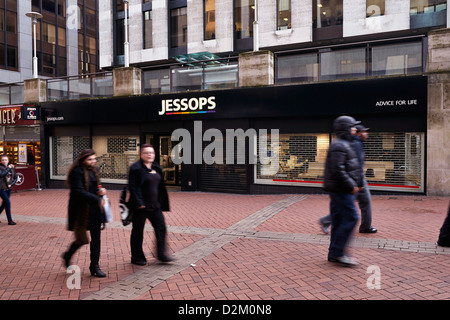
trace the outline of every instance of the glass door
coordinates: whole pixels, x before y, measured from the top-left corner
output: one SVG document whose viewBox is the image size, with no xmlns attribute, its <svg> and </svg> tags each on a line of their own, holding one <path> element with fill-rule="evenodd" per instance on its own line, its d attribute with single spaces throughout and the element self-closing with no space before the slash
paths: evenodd
<svg viewBox="0 0 450 320">
<path fill-rule="evenodd" d="M 165 183 L 171 185 L 181 185 L 181 164 L 177 165 L 172 161 L 171 153 L 173 148 L 178 142 L 174 141 L 173 143 L 171 140 L 171 136 L 167 136 L 150 134 L 146 134 L 146 143 L 149 143 L 154 146 L 157 157 L 155 161 L 159 163 L 163 171 L 163 175 Z"/>
</svg>

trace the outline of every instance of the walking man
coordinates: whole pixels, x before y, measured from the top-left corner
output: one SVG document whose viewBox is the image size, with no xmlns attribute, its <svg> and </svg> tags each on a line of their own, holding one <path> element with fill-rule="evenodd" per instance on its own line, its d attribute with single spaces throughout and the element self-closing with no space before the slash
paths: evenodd
<svg viewBox="0 0 450 320">
<path fill-rule="evenodd" d="M 368 184 L 364 177 L 364 168 L 365 154 L 362 142 L 366 141 L 368 138 L 368 132 L 369 128 L 367 128 L 362 125 L 356 125 L 356 133 L 353 137 L 355 150 L 360 161 L 361 169 L 361 177 L 363 186 L 362 190 L 355 195 L 358 202 L 361 213 L 361 221 L 359 229 L 359 233 L 376 233 L 378 230 L 371 225 L 372 221 L 372 209 L 371 196 Z M 328 228 L 331 224 L 331 214 L 322 217 L 318 220 L 321 227 L 325 234 L 328 234 Z"/>
<path fill-rule="evenodd" d="M 361 213 L 361 221 L 359 229 L 359 233 L 376 233 L 377 229 L 372 226 L 372 209 L 371 194 L 369 189 L 368 184 L 364 177 L 364 168 L 365 154 L 363 146 L 363 142 L 368 139 L 368 132 L 369 128 L 367 128 L 362 125 L 356 125 L 356 134 L 354 137 L 355 148 L 358 157 L 360 161 L 361 169 L 361 173 L 363 189 L 355 195 L 358 202 Z"/>
<path fill-rule="evenodd" d="M 328 255 L 328 261 L 339 263 L 346 266 L 353 266 L 357 264 L 353 259 L 344 254 L 345 248 L 358 220 L 358 216 L 355 205 L 355 194 L 360 191 L 362 187 L 361 170 L 361 165 L 354 148 L 354 141 L 352 136 L 356 133 L 356 125 L 360 123 L 353 118 L 348 116 L 340 116 L 334 121 L 333 128 L 336 134 L 336 138 L 330 145 L 327 156 L 324 177 L 324 189 L 329 192 L 330 197 L 331 229 L 330 245 Z"/>
</svg>

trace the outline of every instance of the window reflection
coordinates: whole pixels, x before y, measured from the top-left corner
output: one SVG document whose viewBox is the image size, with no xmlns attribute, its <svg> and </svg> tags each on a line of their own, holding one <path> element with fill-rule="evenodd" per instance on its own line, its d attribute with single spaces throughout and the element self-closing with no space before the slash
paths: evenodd
<svg viewBox="0 0 450 320">
<path fill-rule="evenodd" d="M 205 0 L 204 3 L 204 39 L 206 40 L 210 40 L 215 39 L 215 0 Z"/>
<path fill-rule="evenodd" d="M 235 0 L 235 24 L 234 28 L 235 34 L 235 39 L 243 39 L 253 37 L 253 24 L 255 17 L 255 11 L 254 0 Z"/>
<path fill-rule="evenodd" d="M 289 29 L 291 28 L 291 5 L 290 0 L 278 0 L 278 11 L 277 24 L 277 28 L 278 30 Z"/>
<path fill-rule="evenodd" d="M 445 0 L 411 0 L 410 3 L 410 11 L 411 15 L 426 13 L 439 12 L 447 9 L 447 1 Z"/>
<path fill-rule="evenodd" d="M 343 0 L 313 0 L 313 28 L 321 28 L 338 25 L 342 25 L 343 21 Z"/>
</svg>

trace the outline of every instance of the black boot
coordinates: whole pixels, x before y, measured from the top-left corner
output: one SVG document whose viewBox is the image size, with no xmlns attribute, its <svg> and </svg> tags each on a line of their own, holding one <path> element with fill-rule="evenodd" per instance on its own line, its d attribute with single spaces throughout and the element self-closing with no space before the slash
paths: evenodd
<svg viewBox="0 0 450 320">
<path fill-rule="evenodd" d="M 99 267 L 99 265 L 91 265 L 89 268 L 90 271 L 92 276 L 101 277 L 106 277 L 106 275 Z"/>
<path fill-rule="evenodd" d="M 73 242 L 69 248 L 69 250 L 62 255 L 62 259 L 63 257 L 65 267 L 68 268 L 71 264 L 70 265 L 70 260 L 73 255 L 82 245 L 78 244 L 75 242 Z"/>
</svg>

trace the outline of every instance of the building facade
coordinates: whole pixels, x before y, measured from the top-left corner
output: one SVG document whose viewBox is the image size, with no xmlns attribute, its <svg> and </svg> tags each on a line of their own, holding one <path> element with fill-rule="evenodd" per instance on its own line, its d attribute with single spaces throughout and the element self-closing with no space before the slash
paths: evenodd
<svg viewBox="0 0 450 320">
<path fill-rule="evenodd" d="M 0 83 L 17 83 L 32 78 L 33 36 L 32 19 L 25 14 L 32 11 L 40 13 L 44 16 L 38 20 L 36 28 L 38 67 L 38 76 L 45 78 L 68 76 L 98 72 L 98 23 L 97 0 L 26 0 L 22 1 L 10 0 L 0 0 Z"/>
<path fill-rule="evenodd" d="M 24 80 L 31 79 L 33 70 L 32 59 L 34 53 L 33 46 L 34 36 L 32 19 L 25 15 L 30 12 L 37 12 L 42 14 L 36 25 L 36 53 L 38 60 L 38 80 L 58 77 L 77 76 L 98 71 L 98 25 L 97 0 L 0 0 L 0 84 L 10 84 L 0 86 L 0 152 L 8 154 L 12 162 L 24 166 L 28 165 L 36 168 L 37 172 L 41 173 L 41 127 L 39 115 L 39 106 L 29 105 L 24 105 Z"/>
<path fill-rule="evenodd" d="M 441 137 L 450 134 L 444 120 L 448 118 L 446 99 L 437 101 L 433 83 L 439 83 L 443 95 L 448 82 L 438 67 L 429 68 L 431 58 L 446 61 L 444 52 L 448 38 L 433 35 L 433 45 L 429 43 L 433 32 L 447 28 L 447 1 L 435 0 L 306 0 L 258 1 L 258 9 L 253 0 L 156 0 L 152 1 L 130 0 L 128 6 L 130 65 L 139 70 L 137 78 L 145 95 L 73 102 L 51 102 L 42 104 L 45 147 L 48 151 L 46 173 L 47 186 L 59 186 L 64 179 L 67 168 L 81 149 L 91 147 L 97 150 L 102 177 L 106 183 L 118 185 L 125 183 L 129 164 L 138 159 L 138 145 L 149 142 L 155 146 L 158 161 L 163 167 L 167 183 L 181 186 L 183 190 L 219 191 L 248 193 L 299 192 L 321 192 L 325 155 L 333 137 L 332 120 L 342 114 L 352 115 L 371 129 L 369 139 L 365 144 L 366 154 L 365 176 L 374 192 L 424 193 L 442 195 L 450 193 L 445 181 L 448 176 L 448 152 L 437 156 L 438 143 L 430 142 L 430 136 Z M 100 1 L 100 68 L 116 69 L 123 65 L 125 1 Z M 267 62 L 266 67 L 254 67 L 255 58 L 250 56 L 250 64 L 243 65 L 245 52 L 252 51 L 255 38 Z M 253 82 L 259 72 L 266 80 Z M 261 158 L 277 159 L 265 164 Z M 184 138 L 192 143 L 183 145 Z M 431 119 L 430 108 L 435 110 Z M 439 71 L 441 78 L 433 73 Z"/>
</svg>

